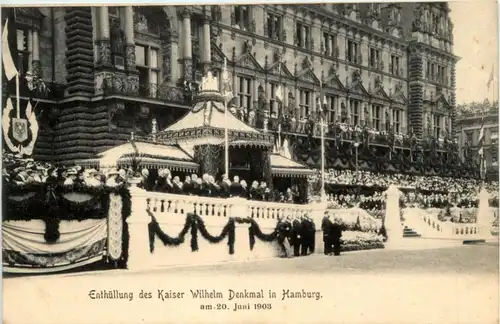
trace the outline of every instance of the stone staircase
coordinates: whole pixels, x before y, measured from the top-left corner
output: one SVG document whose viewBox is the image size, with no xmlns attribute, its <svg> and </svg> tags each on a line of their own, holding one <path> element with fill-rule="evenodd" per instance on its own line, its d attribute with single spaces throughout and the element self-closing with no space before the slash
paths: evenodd
<svg viewBox="0 0 500 324">
<path fill-rule="evenodd" d="M 421 235 L 412 229 L 405 225 L 403 232 L 403 237 L 406 238 L 420 238 L 421 236 Z"/>
</svg>

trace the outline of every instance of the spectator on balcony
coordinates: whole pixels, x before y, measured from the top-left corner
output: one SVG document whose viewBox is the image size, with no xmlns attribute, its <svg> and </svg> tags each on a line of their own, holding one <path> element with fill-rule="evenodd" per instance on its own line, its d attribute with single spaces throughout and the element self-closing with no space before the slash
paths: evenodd
<svg viewBox="0 0 500 324">
<path fill-rule="evenodd" d="M 261 194 L 260 196 L 259 193 L 259 185 L 258 181 L 253 181 L 249 193 L 249 198 L 252 200 L 261 200 L 262 198 Z"/>
<path fill-rule="evenodd" d="M 220 188 L 216 182 L 215 183 L 215 179 L 211 174 L 209 177 L 208 183 L 209 181 L 210 194 L 212 197 L 216 197 L 220 195 Z"/>
<path fill-rule="evenodd" d="M 231 197 L 240 197 L 241 193 L 242 190 L 241 185 L 239 182 L 239 176 L 234 176 L 232 181 L 229 186 L 229 192 Z"/>
<path fill-rule="evenodd" d="M 241 197 L 248 198 L 248 190 L 246 181 L 242 179 L 240 182 L 242 189 Z"/>
<path fill-rule="evenodd" d="M 180 181 L 180 180 L 179 176 L 175 176 L 173 180 L 173 193 L 176 194 L 182 194 L 183 192 L 183 185 Z"/>
<path fill-rule="evenodd" d="M 160 169 L 159 171 L 158 169 L 158 177 L 155 182 L 153 189 L 154 191 L 161 192 L 165 192 L 166 190 L 166 176 L 164 172 L 164 169 Z"/>
<path fill-rule="evenodd" d="M 186 175 L 185 178 L 183 185 L 183 190 L 184 194 L 192 195 L 193 185 L 191 179 L 192 178 L 188 175 Z"/>
<path fill-rule="evenodd" d="M 260 184 L 259 190 L 259 194 L 262 198 L 259 200 L 268 201 L 269 201 L 271 193 L 270 189 L 267 187 L 267 183 L 264 181 L 263 180 Z"/>
<path fill-rule="evenodd" d="M 200 186 L 200 192 L 201 196 L 207 197 L 211 196 L 211 194 L 209 182 L 209 175 L 205 173 L 202 177 L 202 182 Z"/>
<path fill-rule="evenodd" d="M 192 186 L 192 190 L 191 191 L 193 195 L 200 195 L 201 189 L 201 179 L 198 179 L 198 177 L 196 174 L 192 174 L 191 179 Z"/>
<path fill-rule="evenodd" d="M 226 174 L 223 174 L 222 179 L 222 180 L 219 185 L 221 189 L 220 190 L 220 194 L 222 198 L 225 198 L 230 197 L 230 190 L 231 182 Z"/>
<path fill-rule="evenodd" d="M 291 188 L 287 188 L 287 190 L 286 195 L 284 201 L 285 199 L 285 202 L 289 203 L 293 203 L 294 199 L 293 192 L 292 194 L 292 190 Z"/>
</svg>

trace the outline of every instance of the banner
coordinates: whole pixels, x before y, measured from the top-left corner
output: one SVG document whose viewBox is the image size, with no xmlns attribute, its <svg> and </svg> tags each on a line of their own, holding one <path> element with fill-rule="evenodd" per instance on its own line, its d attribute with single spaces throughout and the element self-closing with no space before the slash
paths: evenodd
<svg viewBox="0 0 500 324">
<path fill-rule="evenodd" d="M 43 220 L 20 221 L 4 221 L 2 228 L 3 260 L 4 272 L 42 272 L 61 271 L 61 268 L 68 269 L 78 267 L 102 259 L 106 249 L 107 233 L 107 219 L 90 219 L 81 221 L 61 221 L 59 226 L 60 238 L 56 243 L 47 243 L 44 237 L 46 224 Z"/>
</svg>

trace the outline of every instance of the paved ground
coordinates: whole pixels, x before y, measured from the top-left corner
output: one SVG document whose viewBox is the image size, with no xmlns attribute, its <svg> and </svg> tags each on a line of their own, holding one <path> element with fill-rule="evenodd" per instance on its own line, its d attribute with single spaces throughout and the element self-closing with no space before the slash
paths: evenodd
<svg viewBox="0 0 500 324">
<path fill-rule="evenodd" d="M 425 323 L 478 323 L 485 324 L 498 322 L 498 246 L 487 244 L 447 248 L 407 251 L 376 250 L 345 253 L 339 257 L 318 255 L 288 259 L 271 259 L 248 262 L 238 262 L 192 267 L 173 267 L 140 272 L 110 270 L 84 273 L 73 273 L 45 276 L 12 277 L 4 279 L 4 311 L 11 323 L 83 323 L 174 323 L 201 322 L 260 323 L 265 322 L 282 323 Z M 224 294 L 223 302 L 233 309 L 235 300 L 228 301 L 228 290 L 263 290 L 267 296 L 269 290 L 277 292 L 277 299 L 265 299 L 256 301 L 272 304 L 272 310 L 258 312 L 201 310 L 202 305 L 212 303 L 215 308 L 220 301 L 192 299 L 189 289 L 221 290 Z M 114 300 L 92 300 L 88 295 L 91 289 L 117 290 L 134 293 L 134 301 Z M 321 294 L 320 300 L 280 300 L 284 289 L 316 291 Z M 185 292 L 187 297 L 182 300 L 160 300 L 157 289 Z M 150 291 L 153 297 L 148 301 L 139 298 L 140 290 Z M 42 306 L 42 311 L 32 313 L 24 305 Z M 256 300 L 241 300 L 253 308 Z"/>
</svg>

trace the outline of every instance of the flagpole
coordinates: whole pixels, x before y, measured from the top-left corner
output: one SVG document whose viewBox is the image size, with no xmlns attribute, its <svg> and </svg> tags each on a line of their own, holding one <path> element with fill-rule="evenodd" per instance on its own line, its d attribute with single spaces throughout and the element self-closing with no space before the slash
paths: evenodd
<svg viewBox="0 0 500 324">
<path fill-rule="evenodd" d="M 278 136 L 278 154 L 281 154 L 281 126 L 283 110 L 283 105 L 284 95 L 282 87 L 281 89 L 282 76 L 281 65 L 282 59 L 280 54 L 279 65 L 279 80 L 278 89 L 279 87 L 281 93 L 280 94 L 281 97 L 278 108 Z"/>
<path fill-rule="evenodd" d="M 19 87 L 20 89 L 19 80 L 19 74 L 16 74 L 16 108 L 16 115 L 19 120 L 20 116 L 20 104 Z"/>
<path fill-rule="evenodd" d="M 321 202 L 326 202 L 325 181 L 325 151 L 324 124 L 323 101 L 324 94 L 323 93 L 322 80 L 320 83 L 320 101 L 319 99 L 320 107 L 320 113 L 321 145 L 321 198 Z"/>
<path fill-rule="evenodd" d="M 224 131 L 225 155 L 225 173 L 228 178 L 229 178 L 229 158 L 228 139 L 228 135 L 227 114 L 227 110 L 228 108 L 226 94 L 225 92 L 224 94 L 224 127 L 225 133 Z M 224 77 L 227 77 L 227 61 L 225 57 L 224 60 Z M 227 82 L 227 80 L 223 80 L 223 82 Z"/>
</svg>

